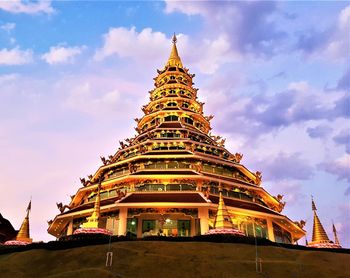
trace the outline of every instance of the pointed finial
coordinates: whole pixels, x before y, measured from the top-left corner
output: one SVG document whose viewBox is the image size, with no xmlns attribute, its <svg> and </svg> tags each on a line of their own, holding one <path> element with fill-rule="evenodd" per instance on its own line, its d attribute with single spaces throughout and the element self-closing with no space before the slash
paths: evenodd
<svg viewBox="0 0 350 278">
<path fill-rule="evenodd" d="M 175 67 L 183 68 L 182 61 L 181 63 L 181 59 L 179 56 L 176 45 L 177 39 L 176 34 L 175 36 L 175 32 L 172 38 L 172 43 L 173 43 L 170 55 L 168 60 L 166 64 L 166 66 Z"/>
<path fill-rule="evenodd" d="M 31 212 L 31 205 L 32 197 L 30 197 L 30 201 L 28 205 L 26 210 L 27 214 L 27 218 L 29 215 L 30 210 Z"/>
<path fill-rule="evenodd" d="M 334 243 L 340 246 L 340 242 L 338 237 L 336 228 L 332 219 L 332 225 L 334 237 Z"/>
<path fill-rule="evenodd" d="M 177 38 L 175 32 L 174 33 L 172 39 L 172 41 L 175 45 L 177 42 Z"/>
<path fill-rule="evenodd" d="M 315 211 L 317 210 L 315 203 L 313 199 L 313 197 L 311 194 L 312 204 L 312 210 Z"/>
</svg>

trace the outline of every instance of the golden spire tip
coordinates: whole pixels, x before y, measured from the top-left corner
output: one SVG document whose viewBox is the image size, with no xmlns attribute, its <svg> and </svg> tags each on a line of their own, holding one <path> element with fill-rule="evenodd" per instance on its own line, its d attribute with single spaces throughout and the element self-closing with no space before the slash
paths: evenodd
<svg viewBox="0 0 350 278">
<path fill-rule="evenodd" d="M 175 32 L 174 33 L 172 39 L 172 41 L 175 45 L 177 42 L 177 38 Z"/>
</svg>

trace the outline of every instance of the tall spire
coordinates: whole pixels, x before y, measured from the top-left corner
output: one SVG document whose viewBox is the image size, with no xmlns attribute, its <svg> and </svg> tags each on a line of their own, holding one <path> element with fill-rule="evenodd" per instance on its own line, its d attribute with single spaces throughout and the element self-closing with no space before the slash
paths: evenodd
<svg viewBox="0 0 350 278">
<path fill-rule="evenodd" d="M 328 237 L 320 221 L 316 212 L 317 210 L 315 203 L 312 196 L 312 209 L 314 213 L 313 228 L 312 241 L 307 244 L 307 246 L 311 247 L 322 248 L 341 248 L 339 241 L 336 235 L 336 231 L 334 225 L 333 226 L 333 232 L 335 233 L 335 237 L 336 243 L 331 242 Z"/>
<path fill-rule="evenodd" d="M 99 221 L 98 223 L 98 221 L 100 217 L 100 183 L 98 186 L 98 191 L 96 197 L 96 199 L 94 205 L 94 209 L 92 215 L 89 217 L 87 217 L 87 222 L 83 223 L 81 227 L 84 228 L 98 228 Z"/>
<path fill-rule="evenodd" d="M 233 227 L 232 221 L 228 211 L 226 207 L 222 196 L 222 192 L 220 191 L 218 208 L 214 223 L 214 228 L 217 229 L 232 229 Z"/>
<path fill-rule="evenodd" d="M 333 222 L 333 228 L 332 226 L 333 230 L 334 238 L 334 243 L 338 245 L 340 245 L 340 243 L 337 235 L 337 231 L 335 226 Z"/>
<path fill-rule="evenodd" d="M 177 39 L 175 33 L 174 34 L 172 40 L 173 45 L 172 48 L 169 58 L 166 64 L 166 68 L 168 66 L 173 67 L 177 67 L 182 68 L 183 66 L 177 50 L 176 43 L 177 43 Z"/>
<path fill-rule="evenodd" d="M 16 237 L 16 239 L 17 241 L 32 242 L 32 240 L 30 237 L 29 219 L 29 215 L 31 208 L 31 199 L 26 210 L 26 215 L 23 221 Z"/>
<path fill-rule="evenodd" d="M 312 242 L 322 243 L 323 242 L 329 242 L 329 239 L 320 221 L 316 212 L 316 206 L 313 199 L 312 200 L 312 209 L 314 213 L 313 228 Z"/>
</svg>

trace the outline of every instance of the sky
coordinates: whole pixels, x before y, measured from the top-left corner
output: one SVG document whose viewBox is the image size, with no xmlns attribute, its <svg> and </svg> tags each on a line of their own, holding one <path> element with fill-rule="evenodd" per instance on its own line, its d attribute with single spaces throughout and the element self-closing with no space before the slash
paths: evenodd
<svg viewBox="0 0 350 278">
<path fill-rule="evenodd" d="M 195 75 L 195 87 L 199 88 L 199 100 L 205 102 L 204 112 L 215 116 L 212 121 L 213 133 L 226 138 L 226 147 L 233 153 L 244 153 L 242 163 L 252 171 L 262 171 L 263 187 L 273 195 L 282 194 L 287 203 L 283 213 L 294 220 L 306 220 L 307 239 L 311 242 L 312 228 L 311 194 L 316 202 L 319 217 L 332 240 L 332 221 L 337 228 L 342 246 L 350 248 L 350 60 L 350 1 L 290 2 L 158 1 L 131 2 L 101 1 L 1 1 L 0 5 L 0 213 L 18 229 L 24 217 L 28 201 L 32 198 L 31 235 L 35 241 L 47 241 L 55 239 L 47 233 L 47 220 L 53 219 L 58 213 L 56 202 L 67 204 L 80 186 L 79 178 L 94 173 L 101 164 L 100 155 L 107 156 L 116 152 L 119 140 L 135 136 L 135 119 L 142 116 L 141 106 L 147 103 L 157 69 L 162 69 L 170 53 L 172 33 L 176 32 L 178 39 L 178 50 L 184 64 Z"/>
</svg>

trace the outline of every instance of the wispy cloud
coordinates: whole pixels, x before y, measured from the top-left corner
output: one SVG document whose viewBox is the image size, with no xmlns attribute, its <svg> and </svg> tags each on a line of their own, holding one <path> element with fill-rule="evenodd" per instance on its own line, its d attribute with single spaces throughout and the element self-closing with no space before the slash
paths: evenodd
<svg viewBox="0 0 350 278">
<path fill-rule="evenodd" d="M 103 47 L 97 50 L 94 57 L 96 61 L 100 61 L 111 55 L 116 55 L 122 58 L 132 58 L 138 61 L 140 60 L 144 62 L 160 58 L 167 50 L 167 46 L 170 40 L 166 38 L 165 34 L 160 32 L 154 32 L 151 28 L 147 28 L 138 33 L 135 27 L 129 28 L 119 27 L 117 28 L 112 28 L 103 36 L 104 40 Z"/>
<path fill-rule="evenodd" d="M 71 63 L 73 62 L 75 57 L 81 54 L 84 49 L 87 47 L 84 46 L 68 47 L 57 45 L 59 46 L 54 46 L 49 48 L 51 49 L 46 53 L 41 56 L 41 60 L 42 59 L 46 62 L 51 65 L 60 64 Z"/>
<path fill-rule="evenodd" d="M 350 182 L 350 156 L 349 154 L 345 154 L 345 155 L 341 157 L 334 161 L 330 160 L 331 161 L 326 161 L 320 164 L 319 163 L 319 168 L 336 176 L 339 180 L 343 180 L 343 179 L 349 182 Z"/>
<path fill-rule="evenodd" d="M 1 24 L 0 29 L 1 29 L 9 33 L 10 33 L 10 31 L 14 30 L 16 26 L 16 24 L 14 23 L 6 23 L 2 25 Z"/>
<path fill-rule="evenodd" d="M 309 55 L 313 55 L 314 57 L 331 59 L 337 61 L 344 62 L 349 56 L 349 49 L 350 45 L 349 38 L 350 10 L 350 5 L 349 5 L 340 11 L 336 23 L 323 30 L 318 30 L 314 28 L 308 30 L 304 30 L 299 37 L 295 48 L 299 49 Z"/>
<path fill-rule="evenodd" d="M 20 65 L 24 64 L 31 63 L 33 59 L 33 54 L 32 50 L 28 49 L 29 50 L 22 50 L 18 47 L 11 49 L 3 48 L 5 49 L 0 49 L 0 65 Z"/>
<path fill-rule="evenodd" d="M 310 137 L 313 138 L 323 138 L 327 136 L 332 132 L 332 128 L 326 125 L 318 125 L 314 127 L 311 127 L 307 128 L 307 132 Z"/>
<path fill-rule="evenodd" d="M 228 38 L 228 43 L 232 52 L 243 54 L 250 54 L 254 56 L 269 55 L 275 53 L 282 45 L 288 34 L 272 21 L 271 18 L 279 14 L 278 5 L 274 2 L 259 1 L 253 2 L 249 2 L 197 1 L 166 1 L 165 13 L 171 13 L 180 12 L 190 16 L 199 15 L 203 17 L 212 37 L 220 37 L 224 36 Z"/>
<path fill-rule="evenodd" d="M 55 11 L 53 7 L 51 5 L 51 1 L 47 0 L 29 1 L 16 0 L 13 0 L 9 1 L 0 1 L 0 11 L 1 9 L 7 12 L 11 13 L 20 14 L 18 13 L 29 14 L 51 14 Z"/>
<path fill-rule="evenodd" d="M 350 154 L 350 129 L 345 129 L 340 132 L 335 136 L 333 138 L 334 142 L 340 145 L 344 145 L 347 153 Z"/>
</svg>

